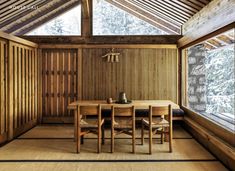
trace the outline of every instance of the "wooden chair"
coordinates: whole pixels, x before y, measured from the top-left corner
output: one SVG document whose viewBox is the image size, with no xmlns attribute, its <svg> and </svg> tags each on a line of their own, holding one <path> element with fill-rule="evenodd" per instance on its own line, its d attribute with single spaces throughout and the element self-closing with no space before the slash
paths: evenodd
<svg viewBox="0 0 235 171">
<path fill-rule="evenodd" d="M 103 128 L 104 121 L 105 120 L 101 118 L 101 106 L 99 105 L 93 104 L 91 104 L 87 105 L 78 105 L 77 112 L 77 153 L 80 153 L 80 146 L 81 142 L 83 143 L 83 136 L 89 133 L 94 133 L 98 135 L 97 144 L 97 152 L 100 153 L 101 151 L 101 136 Z M 104 138 L 103 135 L 102 138 Z"/>
<path fill-rule="evenodd" d="M 115 135 L 123 133 L 132 136 L 132 152 L 135 153 L 135 110 L 134 106 L 126 105 L 121 105 L 119 106 L 112 106 L 111 125 L 111 153 L 115 152 L 114 151 L 114 141 Z"/>
<path fill-rule="evenodd" d="M 167 106 L 149 106 L 149 118 L 148 120 L 144 119 L 142 119 L 141 139 L 141 143 L 143 146 L 144 142 L 144 130 L 146 126 L 149 130 L 149 154 L 152 154 L 152 136 L 155 134 L 161 134 L 161 143 L 163 143 L 163 134 L 167 134 L 169 137 L 169 151 L 172 152 L 172 110 L 171 105 Z M 153 121 L 153 116 L 156 116 L 156 119 L 155 117 Z M 165 120 L 165 116 L 169 116 L 166 118 Z"/>
</svg>

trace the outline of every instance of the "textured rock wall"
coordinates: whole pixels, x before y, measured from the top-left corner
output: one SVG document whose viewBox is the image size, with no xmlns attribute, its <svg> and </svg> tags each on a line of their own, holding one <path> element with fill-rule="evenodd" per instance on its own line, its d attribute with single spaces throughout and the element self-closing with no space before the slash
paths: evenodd
<svg viewBox="0 0 235 171">
<path fill-rule="evenodd" d="M 205 62 L 205 51 L 204 47 L 201 43 L 200 45 L 195 46 L 188 49 L 188 101 L 189 107 L 195 111 L 200 112 L 205 112 L 206 110 L 206 82 L 205 77 L 206 73 Z"/>
</svg>

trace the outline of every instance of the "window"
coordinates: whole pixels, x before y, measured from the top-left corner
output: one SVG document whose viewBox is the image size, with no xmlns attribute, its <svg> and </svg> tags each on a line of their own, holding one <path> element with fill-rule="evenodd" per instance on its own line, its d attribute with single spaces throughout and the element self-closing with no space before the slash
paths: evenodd
<svg viewBox="0 0 235 171">
<path fill-rule="evenodd" d="M 78 5 L 72 9 L 44 24 L 26 34 L 27 35 L 81 35 L 81 5 Z"/>
<path fill-rule="evenodd" d="M 186 54 L 186 68 L 187 82 L 185 87 L 186 91 L 186 96 L 185 105 L 194 111 L 203 115 L 231 130 L 235 130 L 234 106 L 235 104 L 234 98 L 235 96 L 235 62 L 234 29 L 233 29 L 220 35 L 218 35 L 212 38 L 194 46 L 190 47 L 185 50 Z"/>
<path fill-rule="evenodd" d="M 134 16 L 127 12 L 126 12 L 104 0 L 93 0 L 93 35 L 162 35 L 166 35 L 167 33 L 140 19 Z"/>
</svg>

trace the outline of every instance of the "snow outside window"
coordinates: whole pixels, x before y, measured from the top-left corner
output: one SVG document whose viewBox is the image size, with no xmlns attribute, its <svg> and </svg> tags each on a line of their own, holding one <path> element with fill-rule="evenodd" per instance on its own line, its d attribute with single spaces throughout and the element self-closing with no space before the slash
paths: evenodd
<svg viewBox="0 0 235 171">
<path fill-rule="evenodd" d="M 231 130 L 235 130 L 235 126 L 234 109 L 235 103 L 234 99 L 235 95 L 235 57 L 234 30 L 231 31 L 206 41 L 200 44 L 198 44 L 187 49 L 187 63 L 188 67 L 187 75 L 188 79 L 187 86 L 187 106 L 191 109 L 198 113 L 208 117 L 219 124 Z"/>
</svg>

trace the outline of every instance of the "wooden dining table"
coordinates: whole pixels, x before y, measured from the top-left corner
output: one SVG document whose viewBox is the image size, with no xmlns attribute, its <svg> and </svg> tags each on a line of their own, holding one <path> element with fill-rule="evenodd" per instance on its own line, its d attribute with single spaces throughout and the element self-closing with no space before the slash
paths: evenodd
<svg viewBox="0 0 235 171">
<path fill-rule="evenodd" d="M 123 106 L 127 105 L 131 105 L 135 106 L 135 109 L 149 109 L 149 108 L 150 105 L 155 106 L 166 106 L 171 105 L 172 107 L 172 109 L 180 109 L 179 105 L 169 100 L 132 100 L 130 104 L 124 104 L 114 103 L 116 102 L 110 104 L 105 100 L 78 100 L 80 101 L 75 101 L 69 104 L 68 106 L 68 110 L 72 110 L 74 113 L 74 136 L 76 141 L 77 129 L 77 109 L 78 105 L 85 104 L 89 105 L 90 104 L 100 104 L 102 107 L 102 109 L 110 109 L 111 111 L 112 106 L 118 106 L 123 105 Z"/>
</svg>

